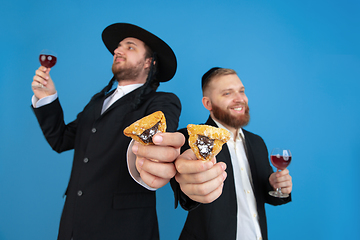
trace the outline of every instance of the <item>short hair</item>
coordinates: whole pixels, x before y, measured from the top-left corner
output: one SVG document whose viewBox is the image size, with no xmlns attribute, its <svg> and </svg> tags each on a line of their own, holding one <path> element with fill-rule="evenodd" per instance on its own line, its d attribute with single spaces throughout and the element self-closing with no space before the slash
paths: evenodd
<svg viewBox="0 0 360 240">
<path fill-rule="evenodd" d="M 212 68 L 203 75 L 202 80 L 202 89 L 203 93 L 207 88 L 212 79 L 219 76 L 224 76 L 228 75 L 237 74 L 235 70 L 226 68 L 225 68 L 216 67 Z"/>
</svg>

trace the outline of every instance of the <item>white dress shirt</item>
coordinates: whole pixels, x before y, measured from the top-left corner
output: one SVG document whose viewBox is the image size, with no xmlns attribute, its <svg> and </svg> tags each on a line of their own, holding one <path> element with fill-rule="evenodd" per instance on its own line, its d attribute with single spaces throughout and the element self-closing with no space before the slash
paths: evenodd
<svg viewBox="0 0 360 240">
<path fill-rule="evenodd" d="M 234 136 L 232 132 L 230 132 L 231 136 L 230 140 L 226 143 L 230 152 L 231 160 L 233 168 L 235 188 L 236 192 L 237 204 L 237 240 L 261 240 L 262 238 L 261 232 L 256 205 L 256 201 L 253 190 L 253 186 L 250 167 L 245 151 L 244 146 L 242 139 L 246 139 L 244 135 L 241 128 L 238 131 L 238 135 Z M 223 125 L 218 122 L 214 120 L 219 127 L 226 129 Z"/>
<path fill-rule="evenodd" d="M 144 84 L 130 84 L 132 85 L 120 86 L 118 85 L 116 89 L 113 94 L 105 99 L 103 105 L 102 113 L 115 102 L 123 96 L 136 89 L 142 86 Z M 55 94 L 39 99 L 34 95 L 33 94 L 32 100 L 32 104 L 34 108 L 38 108 L 45 105 L 49 104 L 54 101 L 58 98 L 58 96 L 57 91 Z"/>
</svg>

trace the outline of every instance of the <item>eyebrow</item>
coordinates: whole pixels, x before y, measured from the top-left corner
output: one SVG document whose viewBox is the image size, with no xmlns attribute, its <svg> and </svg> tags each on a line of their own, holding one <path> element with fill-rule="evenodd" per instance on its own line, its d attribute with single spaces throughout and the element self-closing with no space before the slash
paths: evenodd
<svg viewBox="0 0 360 240">
<path fill-rule="evenodd" d="M 234 89 L 232 88 L 228 88 L 226 89 L 222 89 L 220 92 L 221 94 L 225 92 L 234 91 Z"/>
<path fill-rule="evenodd" d="M 235 91 L 235 89 L 233 88 L 227 88 L 222 90 L 219 92 L 231 91 Z M 241 90 L 245 90 L 245 87 L 243 86 L 239 89 Z"/>
<path fill-rule="evenodd" d="M 221 92 L 232 90 L 234 89 L 232 88 L 225 88 L 227 89 L 222 89 Z"/>
<path fill-rule="evenodd" d="M 127 45 L 133 45 L 137 46 L 137 44 L 136 43 L 131 41 L 128 41 L 124 43 Z M 121 43 L 119 42 L 118 46 L 121 46 Z"/>
</svg>

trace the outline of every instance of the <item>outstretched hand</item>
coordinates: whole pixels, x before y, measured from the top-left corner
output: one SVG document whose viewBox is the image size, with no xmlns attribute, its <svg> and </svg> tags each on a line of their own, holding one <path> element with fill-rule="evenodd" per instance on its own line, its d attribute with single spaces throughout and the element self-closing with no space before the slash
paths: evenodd
<svg viewBox="0 0 360 240">
<path fill-rule="evenodd" d="M 147 145 L 145 146 L 136 142 L 134 144 L 132 148 L 133 153 L 136 155 L 136 168 L 140 175 L 142 180 L 149 186 L 153 188 L 159 188 L 165 185 L 175 176 L 176 172 L 174 164 L 175 159 L 180 155 L 180 147 L 185 143 L 185 138 L 183 134 L 176 132 L 172 133 L 166 132 L 168 133 L 158 133 L 153 136 L 153 143 L 156 145 Z"/>
<path fill-rule="evenodd" d="M 175 177 L 176 180 L 179 184 L 182 191 L 191 199 L 197 202 L 204 203 L 209 203 L 217 199 L 221 195 L 223 187 L 223 183 L 226 178 L 227 174 L 225 171 L 226 167 L 226 164 L 222 162 L 216 163 L 216 159 L 214 158 L 210 161 L 206 161 L 198 160 L 192 150 L 189 149 L 179 156 L 175 162 L 177 173 Z"/>
</svg>

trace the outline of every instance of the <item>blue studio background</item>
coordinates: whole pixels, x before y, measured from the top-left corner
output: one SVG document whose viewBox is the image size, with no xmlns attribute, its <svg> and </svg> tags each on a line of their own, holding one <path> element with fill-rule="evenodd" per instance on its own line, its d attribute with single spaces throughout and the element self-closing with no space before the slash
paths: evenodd
<svg viewBox="0 0 360 240">
<path fill-rule="evenodd" d="M 140 26 L 156 34 L 172 47 L 178 58 L 178 70 L 172 81 L 161 85 L 160 90 L 174 92 L 182 101 L 183 108 L 179 127 L 184 127 L 189 123 L 201 123 L 207 119 L 208 113 L 201 104 L 200 78 L 210 67 L 219 66 L 235 69 L 245 85 L 251 111 L 251 121 L 246 129 L 261 135 L 270 149 L 277 146 L 286 147 L 292 150 L 293 160 L 289 168 L 293 181 L 293 203 L 278 207 L 267 206 L 269 239 L 350 239 L 360 235 L 358 217 L 360 213 L 359 200 L 360 132 L 359 128 L 360 78 L 360 2 L 355 0 L 332 1 L 249 1 L 192 1 L 188 0 L 176 1 L 85 1 L 81 0 L 39 1 L 12 0 L 2 2 L 0 10 L 0 103 L 0 240 L 56 239 L 59 221 L 64 201 L 62 197 L 69 180 L 73 151 L 59 154 L 52 151 L 45 140 L 30 107 L 32 78 L 39 65 L 38 54 L 45 47 L 58 53 L 58 63 L 51 71 L 65 114 L 66 122 L 72 121 L 90 99 L 93 94 L 105 86 L 111 77 L 112 56 L 102 43 L 101 32 L 107 26 L 116 22 L 129 22 Z M 168 185 L 156 192 L 161 239 L 177 239 L 186 217 L 186 212 L 178 207 L 175 211 L 171 189 Z"/>
</svg>

